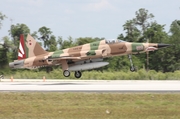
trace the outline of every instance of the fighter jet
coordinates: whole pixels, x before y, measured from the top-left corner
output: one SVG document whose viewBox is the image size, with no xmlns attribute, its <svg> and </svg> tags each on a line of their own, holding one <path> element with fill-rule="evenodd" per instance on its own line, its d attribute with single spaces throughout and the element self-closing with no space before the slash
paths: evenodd
<svg viewBox="0 0 180 119">
<path fill-rule="evenodd" d="M 107 57 L 111 57 L 118 56 L 128 55 L 131 65 L 130 69 L 131 71 L 135 71 L 135 70 L 131 57 L 132 54 L 137 54 L 145 52 L 153 51 L 169 46 L 169 44 L 149 43 L 141 43 L 127 42 L 120 40 L 115 40 L 111 41 L 103 40 L 86 44 L 74 47 L 61 50 L 59 50 L 52 52 L 45 51 L 35 40 L 33 37 L 28 34 L 26 40 L 24 40 L 24 36 L 22 34 L 20 37 L 20 41 L 18 53 L 18 59 L 13 62 L 9 63 L 10 68 L 22 68 L 33 69 L 43 67 L 53 66 L 57 65 L 61 65 L 63 71 L 63 75 L 66 77 L 70 77 L 70 72 L 73 71 L 75 72 L 74 75 L 76 78 L 80 78 L 82 75 L 81 71 L 93 69 L 105 66 L 109 64 L 108 62 L 104 62 L 103 59 Z"/>
</svg>

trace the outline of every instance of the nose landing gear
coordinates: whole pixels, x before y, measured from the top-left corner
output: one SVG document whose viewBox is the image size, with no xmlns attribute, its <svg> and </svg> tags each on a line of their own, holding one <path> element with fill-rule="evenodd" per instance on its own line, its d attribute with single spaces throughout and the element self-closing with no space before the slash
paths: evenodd
<svg viewBox="0 0 180 119">
<path fill-rule="evenodd" d="M 135 72 L 133 71 L 137 71 L 136 70 L 133 64 L 132 60 L 132 56 L 130 55 L 128 55 L 129 61 L 130 59 L 130 63 L 131 67 L 130 65 L 130 71 Z"/>
</svg>

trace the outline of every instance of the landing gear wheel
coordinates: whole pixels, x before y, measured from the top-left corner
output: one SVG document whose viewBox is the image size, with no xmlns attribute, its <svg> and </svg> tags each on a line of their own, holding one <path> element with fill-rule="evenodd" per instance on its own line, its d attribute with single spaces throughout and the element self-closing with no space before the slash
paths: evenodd
<svg viewBox="0 0 180 119">
<path fill-rule="evenodd" d="M 75 71 L 74 75 L 76 78 L 80 78 L 82 75 L 83 74 L 79 71 Z"/>
<path fill-rule="evenodd" d="M 130 67 L 130 71 L 133 72 L 137 70 L 133 67 Z"/>
<path fill-rule="evenodd" d="M 63 74 L 65 77 L 69 77 L 70 76 L 70 72 L 68 70 L 64 70 Z"/>
</svg>

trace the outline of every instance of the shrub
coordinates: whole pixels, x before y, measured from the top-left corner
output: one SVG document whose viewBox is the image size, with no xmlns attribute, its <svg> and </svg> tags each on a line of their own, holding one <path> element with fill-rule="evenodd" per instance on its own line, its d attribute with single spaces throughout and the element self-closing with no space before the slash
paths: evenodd
<svg viewBox="0 0 180 119">
<path fill-rule="evenodd" d="M 170 72 L 167 73 L 157 72 L 153 70 L 149 70 L 147 73 L 145 69 L 141 69 L 136 72 L 124 71 L 102 71 L 104 72 L 94 70 L 90 71 L 83 71 L 82 73 L 82 77 L 79 79 L 94 80 L 132 80 L 179 80 L 180 78 L 180 71 Z M 65 77 L 64 78 L 62 69 L 58 68 L 59 69 L 54 69 L 52 72 L 48 73 L 45 72 L 47 71 L 31 70 L 13 70 L 11 71 L 6 69 L 4 70 L 0 70 L 0 74 L 1 72 L 3 74 L 5 78 L 9 78 L 12 76 L 16 79 L 42 79 L 44 75 L 46 78 L 47 79 L 75 79 L 74 74 L 72 71 L 70 77 Z"/>
</svg>

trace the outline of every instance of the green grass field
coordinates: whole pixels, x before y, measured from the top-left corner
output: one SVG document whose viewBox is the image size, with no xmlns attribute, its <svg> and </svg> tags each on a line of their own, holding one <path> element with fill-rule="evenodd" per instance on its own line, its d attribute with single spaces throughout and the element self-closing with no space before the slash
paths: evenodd
<svg viewBox="0 0 180 119">
<path fill-rule="evenodd" d="M 180 119 L 180 93 L 170 93 L 166 94 L 164 93 L 160 94 L 154 93 L 138 93 L 134 94 L 128 93 L 127 94 L 121 93 L 69 93 L 47 92 L 4 92 L 0 92 L 0 119 Z"/>
<path fill-rule="evenodd" d="M 83 71 L 82 74 L 83 74 L 80 80 L 92 80 L 90 79 L 97 80 L 180 80 L 180 71 L 170 72 L 165 73 L 159 72 L 153 71 L 155 70 L 150 70 L 147 72 L 146 70 L 142 69 L 139 70 L 135 72 L 127 71 L 102 71 L 104 72 L 98 71 L 94 71 L 96 70 L 90 71 Z M 3 74 L 5 79 L 10 79 L 12 75 L 14 79 L 42 79 L 45 75 L 46 79 L 60 79 L 58 80 L 65 79 L 75 79 L 73 71 L 70 76 L 71 77 L 64 77 L 63 75 L 63 71 L 60 69 L 56 69 L 49 73 L 44 72 L 46 71 L 30 70 L 19 70 L 12 72 L 6 72 L 6 70 L 3 72 L 0 71 L 0 74 Z"/>
</svg>

